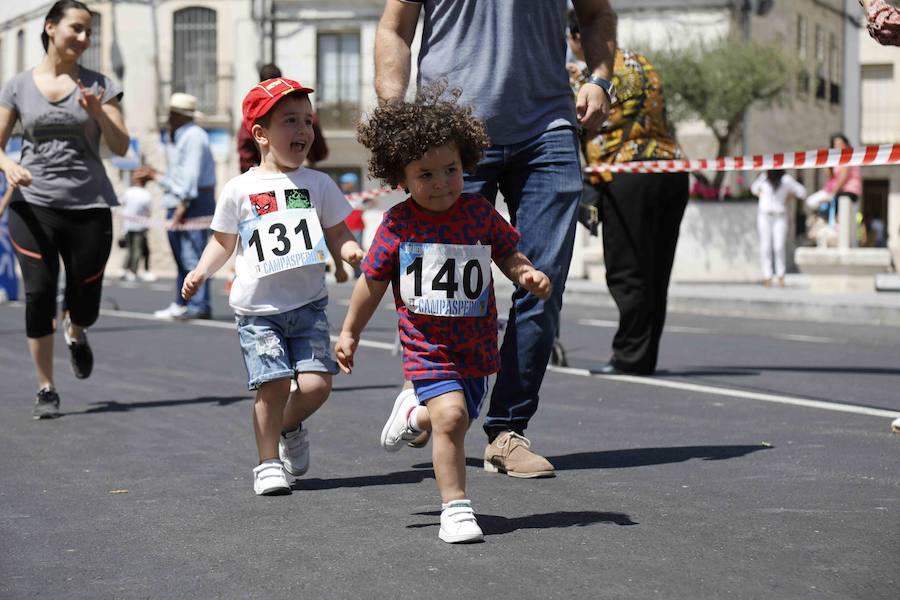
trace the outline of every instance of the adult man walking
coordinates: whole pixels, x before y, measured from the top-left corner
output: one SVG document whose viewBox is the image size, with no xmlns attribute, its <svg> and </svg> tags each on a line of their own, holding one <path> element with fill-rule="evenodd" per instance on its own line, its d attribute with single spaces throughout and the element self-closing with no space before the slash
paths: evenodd
<svg viewBox="0 0 900 600">
<path fill-rule="evenodd" d="M 519 477 L 553 476 L 553 466 L 543 457 L 531 451 L 523 433 L 538 406 L 539 391 L 559 325 L 559 314 L 572 251 L 581 180 L 576 126 L 597 130 L 608 115 L 613 92 L 610 81 L 615 50 L 615 17 L 608 0 L 574 0 L 574 5 L 582 24 L 585 51 L 592 75 L 573 105 L 565 63 L 566 0 L 485 2 L 476 0 L 387 0 L 375 39 L 376 91 L 380 100 L 404 97 L 409 83 L 412 41 L 421 10 L 424 6 L 424 27 L 418 61 L 418 85 L 441 79 L 461 91 L 460 104 L 469 104 L 485 124 L 492 143 L 474 174 L 466 175 L 465 192 L 479 193 L 494 201 L 498 190 L 504 195 L 512 221 L 521 233 L 520 249 L 553 281 L 554 294 L 544 302 L 520 288 L 516 289 L 501 352 L 501 365 L 484 425 L 489 441 L 485 454 L 485 469 Z"/>
<path fill-rule="evenodd" d="M 208 229 L 203 225 L 195 225 L 185 221 L 199 217 L 210 217 L 215 211 L 215 166 L 207 133 L 194 122 L 197 100 L 194 96 L 183 93 L 174 93 L 170 99 L 168 124 L 171 143 L 166 145 L 168 169 L 164 175 L 149 168 L 145 168 L 164 190 L 163 204 L 166 208 L 170 226 L 168 236 L 177 268 L 177 277 L 175 283 L 175 300 L 166 308 L 155 312 L 154 316 L 163 319 L 208 319 L 212 316 L 208 280 L 188 303 L 181 298 L 181 290 L 185 276 L 196 267 L 208 239 Z"/>
</svg>

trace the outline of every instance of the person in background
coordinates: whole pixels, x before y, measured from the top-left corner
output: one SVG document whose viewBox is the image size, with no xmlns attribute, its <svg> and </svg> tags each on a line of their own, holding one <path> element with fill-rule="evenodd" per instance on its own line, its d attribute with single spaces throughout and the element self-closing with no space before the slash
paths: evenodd
<svg viewBox="0 0 900 600">
<path fill-rule="evenodd" d="M 860 0 L 860 4 L 864 8 L 868 31 L 871 37 L 883 45 L 900 45 L 900 11 L 885 0 Z"/>
<path fill-rule="evenodd" d="M 91 375 L 94 359 L 85 330 L 98 319 L 104 274 L 113 241 L 111 207 L 117 204 L 116 195 L 99 155 L 101 138 L 116 155 L 125 156 L 130 140 L 120 108 L 121 86 L 103 74 L 82 67 L 78 62 L 91 42 L 92 15 L 86 4 L 73 0 L 60 0 L 52 5 L 42 26 L 41 39 L 46 55 L 40 64 L 13 77 L 0 90 L 0 168 L 14 188 L 9 208 L 9 233 L 23 275 L 26 299 L 25 330 L 37 380 L 38 389 L 32 414 L 35 419 L 58 418 L 60 401 L 54 382 L 54 336 L 57 320 L 57 293 L 61 258 L 66 270 L 62 328 L 74 375 L 81 380 Z M 17 121 L 21 122 L 24 132 L 20 162 L 13 161 L 3 150 Z"/>
<path fill-rule="evenodd" d="M 126 251 L 121 279 L 130 282 L 136 281 L 139 277 L 142 281 L 155 281 L 157 277 L 149 270 L 149 247 L 147 235 L 152 205 L 152 196 L 145 186 L 148 179 L 139 172 L 133 172 L 132 177 L 132 185 L 126 189 L 122 196 L 122 209 L 121 214 L 124 233 L 123 237 Z M 138 266 L 142 260 L 144 264 L 144 271 L 138 274 Z"/>
<path fill-rule="evenodd" d="M 802 200 L 806 195 L 806 188 L 781 169 L 775 169 L 760 174 L 750 187 L 751 193 L 759 198 L 757 221 L 760 244 L 760 261 L 764 287 L 771 287 L 774 275 L 780 287 L 784 287 L 785 265 L 785 249 L 788 223 L 787 200 L 790 195 Z"/>
<path fill-rule="evenodd" d="M 848 198 L 851 202 L 851 221 L 854 225 L 854 232 L 857 221 L 858 201 L 862 194 L 862 180 L 860 168 L 856 166 L 836 166 L 827 170 L 829 176 L 822 190 L 809 195 L 806 200 L 807 207 L 820 214 L 819 232 L 824 235 L 829 233 L 833 234 L 837 221 L 839 198 L 843 196 Z M 835 133 L 830 138 L 829 146 L 833 149 L 843 150 L 852 147 L 847 137 L 841 133 Z M 858 235 L 850 235 L 850 245 L 855 247 L 858 243 Z M 826 223 L 831 229 L 823 229 Z M 823 240 L 817 239 L 820 244 Z"/>
<path fill-rule="evenodd" d="M 373 200 L 370 198 L 350 200 L 353 210 L 347 218 L 345 222 L 357 241 L 364 250 L 363 241 L 365 229 L 365 225 L 363 216 L 366 209 L 372 206 Z M 342 191 L 346 195 L 352 194 L 360 191 L 360 186 L 359 177 L 354 172 L 346 172 L 341 175 L 338 182 Z M 354 275 L 357 279 L 361 274 L 360 267 L 354 267 Z"/>
<path fill-rule="evenodd" d="M 601 224 L 607 285 L 620 313 L 619 326 L 613 340 L 611 359 L 597 370 L 604 374 L 652 375 L 655 371 L 666 314 L 667 293 L 682 217 L 688 201 L 688 173 L 639 174 L 606 172 L 602 176 L 592 175 L 588 181 L 596 193 Z M 619 49 L 616 54 L 612 77 L 615 99 L 609 119 L 595 132 L 586 127 L 581 138 L 586 162 L 590 165 L 659 159 L 683 158 L 667 115 L 661 79 L 653 66 L 644 56 L 627 49 Z M 583 61 L 582 34 L 575 12 L 569 11 L 569 44 L 574 54 Z M 589 72 L 569 67 L 571 83 L 576 93 L 588 81 Z"/>
<path fill-rule="evenodd" d="M 154 312 L 155 317 L 168 320 L 211 319 L 211 301 L 208 281 L 188 302 L 180 295 L 184 277 L 195 268 L 209 237 L 209 230 L 204 226 L 190 223 L 185 220 L 212 216 L 215 208 L 215 195 L 216 173 L 208 135 L 194 120 L 197 110 L 197 97 L 184 93 L 174 93 L 170 98 L 168 119 L 170 143 L 166 145 L 168 172 L 162 174 L 149 167 L 139 168 L 139 174 L 156 180 L 164 191 L 163 201 L 170 224 L 168 236 L 177 269 L 175 301 L 166 308 Z"/>
</svg>

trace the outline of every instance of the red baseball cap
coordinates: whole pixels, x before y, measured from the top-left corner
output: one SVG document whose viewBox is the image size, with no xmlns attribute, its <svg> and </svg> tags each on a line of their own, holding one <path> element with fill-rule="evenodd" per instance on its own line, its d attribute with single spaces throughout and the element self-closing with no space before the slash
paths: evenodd
<svg viewBox="0 0 900 600">
<path fill-rule="evenodd" d="M 252 129 L 253 124 L 260 118 L 267 114 L 277 102 L 285 96 L 292 93 L 312 93 L 314 90 L 295 81 L 279 77 L 266 80 L 253 87 L 245 97 L 242 104 L 243 124 L 248 132 Z"/>
</svg>

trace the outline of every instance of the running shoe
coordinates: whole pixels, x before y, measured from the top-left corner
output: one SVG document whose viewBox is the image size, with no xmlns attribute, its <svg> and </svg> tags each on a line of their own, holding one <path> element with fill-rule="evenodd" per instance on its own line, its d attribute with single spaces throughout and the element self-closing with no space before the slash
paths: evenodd
<svg viewBox="0 0 900 600">
<path fill-rule="evenodd" d="M 296 477 L 302 476 L 308 471 L 310 463 L 310 457 L 308 435 L 307 430 L 300 425 L 296 430 L 288 432 L 282 434 L 279 441 L 279 455 L 286 471 L 290 474 Z"/>
<path fill-rule="evenodd" d="M 404 389 L 396 398 L 391 413 L 382 430 L 380 440 L 381 445 L 387 452 L 395 452 L 401 449 L 403 443 L 415 440 L 421 432 L 413 431 L 408 422 L 409 413 L 419 404 L 414 389 Z"/>
<path fill-rule="evenodd" d="M 88 342 L 86 331 L 82 330 L 81 335 L 77 338 L 72 338 L 69 334 L 69 328 L 71 324 L 69 317 L 66 317 L 63 323 L 63 328 L 64 338 L 70 352 L 70 362 L 73 372 L 77 378 L 82 379 L 88 378 L 91 374 L 94 361 L 92 351 Z"/>
<path fill-rule="evenodd" d="M 291 489 L 285 477 L 283 466 L 280 460 L 273 459 L 265 461 L 253 469 L 254 483 L 254 490 L 257 495 L 285 495 L 291 493 Z"/>
<path fill-rule="evenodd" d="M 443 541 L 449 543 L 469 543 L 483 541 L 483 533 L 477 522 L 470 500 L 456 500 L 448 503 L 441 513 L 440 522 L 439 538 Z"/>
<path fill-rule="evenodd" d="M 59 415 L 60 398 L 56 391 L 52 388 L 43 388 L 37 392 L 35 404 L 33 410 L 33 417 L 35 420 L 57 418 Z"/>
<path fill-rule="evenodd" d="M 166 320 L 173 320 L 182 316 L 187 312 L 187 307 L 173 302 L 167 308 L 155 311 L 152 315 L 156 318 Z"/>
</svg>

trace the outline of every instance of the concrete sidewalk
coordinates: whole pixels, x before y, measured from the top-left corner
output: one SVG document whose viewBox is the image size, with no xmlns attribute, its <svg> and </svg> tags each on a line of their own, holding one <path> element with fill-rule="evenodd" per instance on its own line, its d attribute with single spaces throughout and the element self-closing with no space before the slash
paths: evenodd
<svg viewBox="0 0 900 600">
<path fill-rule="evenodd" d="M 668 312 L 775 319 L 820 321 L 857 324 L 900 326 L 900 292 L 889 292 L 822 294 L 809 292 L 808 278 L 802 274 L 787 275 L 785 288 L 765 288 L 761 284 L 725 282 L 703 283 L 674 283 L 670 286 Z M 565 302 L 584 305 L 603 306 L 615 306 L 608 290 L 603 283 L 571 279 L 566 283 Z"/>
</svg>

